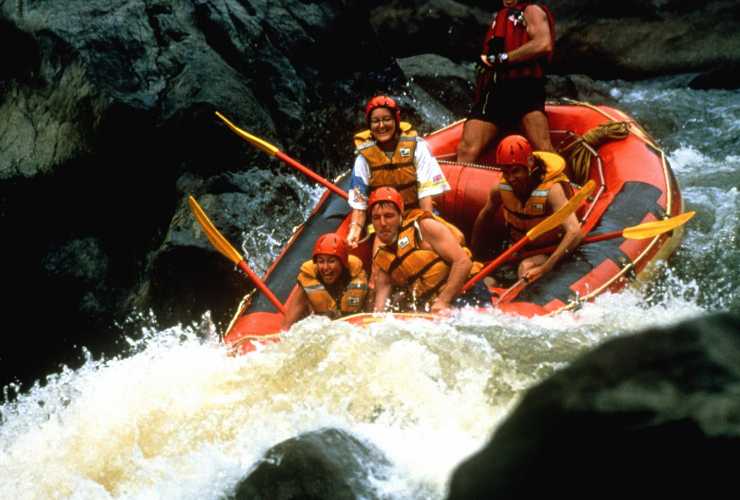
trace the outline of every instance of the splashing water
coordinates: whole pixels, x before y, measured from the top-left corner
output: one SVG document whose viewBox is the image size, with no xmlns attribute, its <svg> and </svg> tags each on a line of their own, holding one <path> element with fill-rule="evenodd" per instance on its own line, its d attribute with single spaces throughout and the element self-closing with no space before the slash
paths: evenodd
<svg viewBox="0 0 740 500">
<path fill-rule="evenodd" d="M 639 292 L 631 290 L 624 293 L 603 295 L 578 311 L 528 320 L 495 312 L 486 314 L 464 309 L 445 321 L 388 319 L 362 328 L 313 316 L 296 324 L 281 341 L 244 356 L 230 356 L 221 344 L 201 340 L 198 332 L 181 328 L 146 332 L 139 341 L 131 341 L 132 355 L 106 360 L 87 360 L 80 369 L 63 371 L 0 408 L 0 476 L 11 479 L 0 483 L 1 498 L 217 498 L 226 495 L 271 446 L 291 437 L 327 426 L 342 429 L 374 444 L 384 452 L 394 466 L 388 479 L 375 483 L 379 491 L 394 498 L 442 498 L 452 469 L 464 458 L 479 448 L 525 390 L 579 355 L 611 337 L 652 325 L 664 325 L 702 312 L 701 308 L 678 297 L 647 308 Z"/>
</svg>

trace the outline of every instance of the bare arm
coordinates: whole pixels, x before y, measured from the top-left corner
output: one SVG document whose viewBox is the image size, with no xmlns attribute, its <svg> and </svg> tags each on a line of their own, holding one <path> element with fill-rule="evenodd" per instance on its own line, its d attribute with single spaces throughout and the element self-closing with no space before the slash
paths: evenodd
<svg viewBox="0 0 740 500">
<path fill-rule="evenodd" d="M 384 311 L 391 292 L 391 283 L 390 276 L 384 271 L 378 268 L 374 268 L 375 292 L 375 298 L 373 311 L 380 312 Z"/>
<path fill-rule="evenodd" d="M 553 268 L 558 261 L 569 251 L 577 246 L 584 237 L 580 230 L 581 226 L 575 214 L 571 213 L 563 222 L 561 225 L 565 232 L 565 234 L 556 249 L 541 266 L 536 266 L 528 270 L 522 277 L 530 281 L 534 281 Z M 553 213 L 566 204 L 568 200 L 560 184 L 556 184 L 551 187 L 547 202 L 551 205 Z"/>
<path fill-rule="evenodd" d="M 282 330 L 288 330 L 292 325 L 294 323 L 306 317 L 310 312 L 310 304 L 304 290 L 299 285 L 295 285 L 290 294 L 285 304 L 285 308 L 286 312 L 281 326 Z"/>
<path fill-rule="evenodd" d="M 430 196 L 426 196 L 426 197 L 419 199 L 419 207 L 423 210 L 430 212 L 434 211 L 433 210 L 433 204 L 432 197 Z"/>
<path fill-rule="evenodd" d="M 497 184 L 491 190 L 484 206 L 476 217 L 472 231 L 470 248 L 474 255 L 481 255 L 485 252 L 482 246 L 486 240 L 485 235 L 490 229 L 493 220 L 501 204 L 501 199 Z"/>
<path fill-rule="evenodd" d="M 551 33 L 547 15 L 542 8 L 536 5 L 528 5 L 524 11 L 524 16 L 527 23 L 527 32 L 530 38 L 528 42 L 512 51 L 508 53 L 508 63 L 522 62 L 537 58 L 551 53 L 553 49 Z M 487 60 L 485 54 L 481 54 L 481 59 L 485 65 L 492 66 Z"/>
<path fill-rule="evenodd" d="M 529 5 L 524 11 L 524 16 L 527 23 L 527 32 L 530 38 L 528 42 L 509 53 L 509 62 L 520 62 L 529 60 L 552 53 L 553 47 L 549 24 L 547 16 L 543 9 L 535 5 Z"/>
<path fill-rule="evenodd" d="M 454 236 L 444 224 L 436 220 L 430 218 L 420 221 L 419 226 L 421 230 L 423 241 L 446 262 L 450 265 L 450 271 L 446 282 L 432 305 L 431 311 L 435 313 L 449 308 L 450 304 L 463 287 L 472 266 L 472 261 Z"/>
<path fill-rule="evenodd" d="M 356 248 L 363 228 L 366 220 L 366 210 L 352 209 L 350 221 L 350 225 L 347 236 L 347 243 L 350 248 Z"/>
</svg>

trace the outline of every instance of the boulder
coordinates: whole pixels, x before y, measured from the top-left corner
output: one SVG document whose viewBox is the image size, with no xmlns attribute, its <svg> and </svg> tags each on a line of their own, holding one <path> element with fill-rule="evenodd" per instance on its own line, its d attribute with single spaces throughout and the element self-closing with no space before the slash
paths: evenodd
<svg viewBox="0 0 740 500">
<path fill-rule="evenodd" d="M 740 316 L 734 313 L 713 313 L 666 327 L 655 328 L 608 341 L 576 360 L 564 369 L 527 391 L 521 402 L 495 432 L 488 444 L 464 462 L 454 471 L 447 500 L 495 498 L 530 499 L 545 495 L 557 498 L 649 498 L 681 496 L 694 493 L 700 496 L 718 497 L 733 488 L 734 464 L 730 458 L 740 453 L 740 399 L 736 396 L 740 381 Z"/>
</svg>

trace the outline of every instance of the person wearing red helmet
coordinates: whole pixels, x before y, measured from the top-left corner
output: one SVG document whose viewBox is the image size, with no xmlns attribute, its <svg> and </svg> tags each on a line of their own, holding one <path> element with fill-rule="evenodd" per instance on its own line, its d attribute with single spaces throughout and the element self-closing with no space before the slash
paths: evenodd
<svg viewBox="0 0 740 500">
<path fill-rule="evenodd" d="M 561 156 L 550 152 L 534 151 L 528 140 L 520 135 L 509 135 L 501 141 L 496 152 L 496 161 L 503 173 L 503 180 L 491 189 L 486 204 L 476 218 L 471 239 L 471 246 L 477 256 L 485 253 L 485 236 L 497 233 L 492 225 L 501 210 L 509 238 L 515 242 L 522 238 L 531 229 L 568 202 L 573 193 L 568 177 L 564 174 L 565 162 Z M 581 239 L 580 224 L 575 214 L 570 214 L 559 227 L 539 237 L 536 242 L 536 247 L 558 243 L 556 250 L 550 255 L 541 254 L 524 259 L 519 264 L 518 277 L 531 283 L 547 272 L 571 249 L 576 247 Z"/>
<path fill-rule="evenodd" d="M 374 311 L 383 311 L 388 307 L 393 287 L 403 290 L 403 298 L 395 297 L 393 306 L 404 310 L 408 308 L 436 313 L 444 312 L 453 305 L 491 305 L 491 298 L 484 286 L 475 287 L 463 297 L 457 296 L 467 280 L 480 270 L 482 264 L 472 262 L 470 252 L 464 245 L 464 237 L 456 227 L 431 213 L 421 209 L 412 209 L 406 212 L 402 196 L 393 188 L 383 187 L 373 191 L 368 201 L 371 218 L 377 237 L 381 244 L 373 259 L 375 286 Z"/>
<path fill-rule="evenodd" d="M 470 113 L 463 127 L 463 134 L 457 149 L 457 160 L 461 162 L 474 162 L 502 129 L 521 129 L 539 151 L 555 151 L 551 143 L 548 120 L 545 112 L 545 67 L 552 57 L 554 46 L 554 19 L 548 8 L 543 5 L 517 0 L 503 0 L 501 8 L 494 14 L 493 20 L 485 37 L 479 65 L 474 98 Z"/>
<path fill-rule="evenodd" d="M 350 254 L 345 239 L 334 233 L 327 233 L 318 238 L 314 246 L 311 259 L 302 264 L 297 279 L 297 284 L 293 289 L 285 305 L 286 312 L 282 324 L 282 329 L 288 329 L 296 322 L 312 313 L 327 316 L 334 319 L 347 315 L 364 311 L 368 290 L 367 277 L 360 259 Z"/>
<path fill-rule="evenodd" d="M 431 212 L 433 208 L 432 197 L 451 189 L 438 163 L 424 140 L 418 136 L 409 123 L 401 121 L 400 108 L 394 99 L 385 95 L 379 95 L 370 99 L 365 108 L 365 118 L 368 129 L 354 135 L 356 154 L 349 193 L 349 204 L 352 209 L 351 222 L 346 240 L 352 249 L 357 245 L 367 218 L 367 200 L 371 191 L 381 186 L 392 186 L 400 192 L 408 209 L 419 207 Z"/>
</svg>

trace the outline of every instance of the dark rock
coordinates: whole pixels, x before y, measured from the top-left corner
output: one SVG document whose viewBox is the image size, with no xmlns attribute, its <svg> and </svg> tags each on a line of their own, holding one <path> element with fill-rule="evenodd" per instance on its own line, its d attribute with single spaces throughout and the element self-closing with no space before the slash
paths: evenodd
<svg viewBox="0 0 740 500">
<path fill-rule="evenodd" d="M 378 449 L 342 431 L 334 429 L 324 429 L 296 437 L 283 442 L 270 449 L 252 472 L 236 488 L 235 499 L 266 500 L 352 500 L 359 498 L 383 498 L 381 494 L 371 495 L 375 490 L 375 481 L 387 478 L 390 463 Z"/>
<path fill-rule="evenodd" d="M 528 499 L 546 495 L 558 498 L 591 498 L 670 497 L 694 493 L 708 497 L 718 497 L 733 487 L 734 463 L 727 458 L 740 454 L 740 401 L 736 389 L 740 383 L 740 315 L 729 313 L 717 313 L 683 322 L 671 327 L 650 329 L 642 333 L 608 341 L 527 392 L 520 404 L 497 430 L 488 445 L 460 465 L 453 474 L 448 500 L 493 498 Z"/>
<path fill-rule="evenodd" d="M 555 100 L 566 98 L 578 101 L 587 102 L 597 105 L 601 104 L 610 105 L 616 105 L 616 101 L 610 94 L 608 86 L 606 83 L 594 80 L 585 75 L 574 74 L 565 76 L 551 75 L 547 76 L 546 91 L 548 99 Z"/>
<path fill-rule="evenodd" d="M 423 54 L 417 56 L 399 59 L 399 64 L 407 79 L 423 88 L 429 96 L 446 108 L 456 117 L 462 117 L 467 113 L 473 94 L 472 84 L 473 76 L 473 66 L 458 64 L 444 57 L 433 54 Z"/>
<path fill-rule="evenodd" d="M 422 1 L 394 0 L 389 2 L 383 2 L 371 12 L 371 22 L 383 47 L 397 58 L 403 58 L 420 54 L 433 53 L 443 56 L 459 63 L 471 60 L 473 56 L 477 57 L 491 16 L 491 2 L 478 2 L 486 4 L 479 8 L 452 0 L 428 0 Z"/>
<path fill-rule="evenodd" d="M 723 64 L 711 70 L 697 76 L 689 82 L 689 87 L 696 90 L 724 89 L 729 90 L 740 88 L 740 62 L 732 62 L 734 63 Z"/>
</svg>

